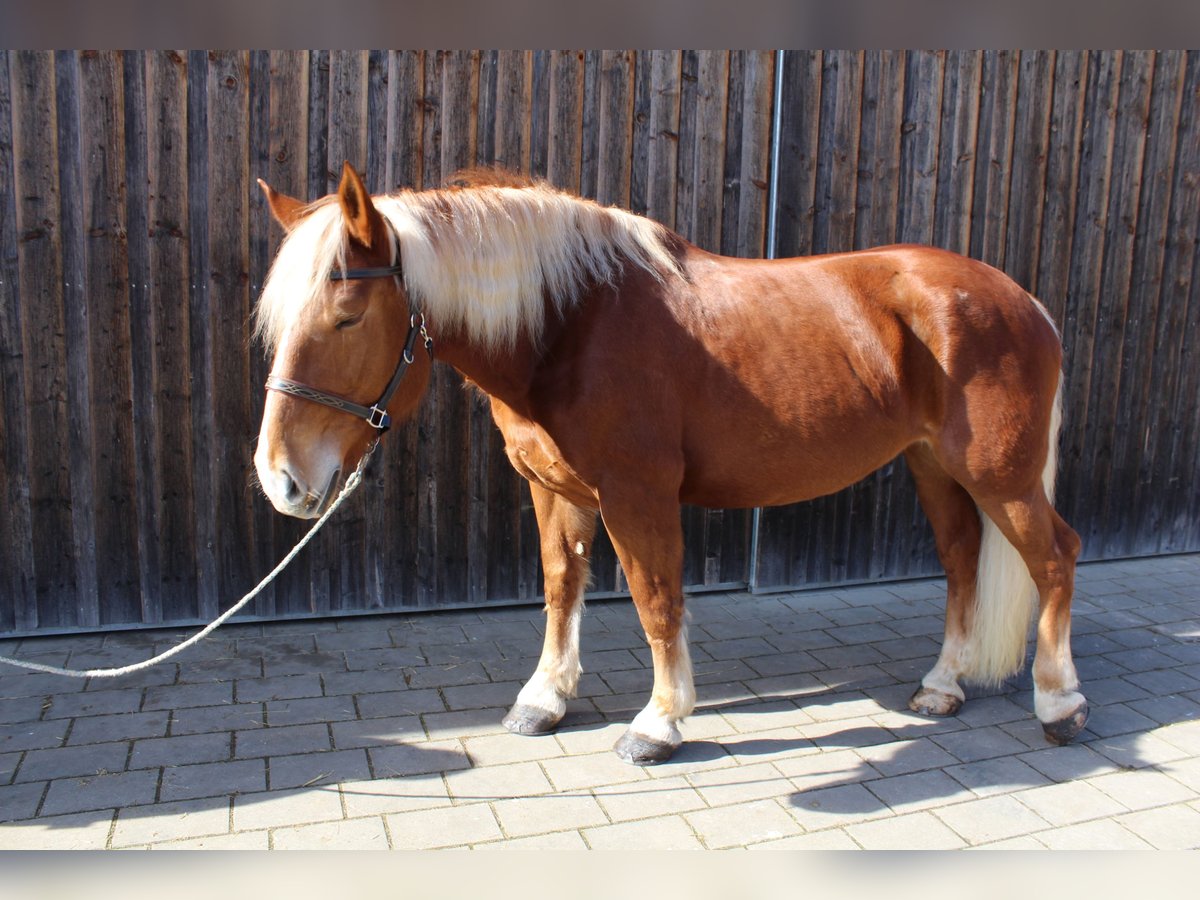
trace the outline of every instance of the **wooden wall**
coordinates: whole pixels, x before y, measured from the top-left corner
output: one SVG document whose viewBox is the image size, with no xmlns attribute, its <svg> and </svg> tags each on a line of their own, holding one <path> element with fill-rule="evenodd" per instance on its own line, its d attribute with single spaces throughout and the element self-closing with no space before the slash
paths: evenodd
<svg viewBox="0 0 1200 900">
<path fill-rule="evenodd" d="M 344 158 L 364 170 L 371 190 L 435 186 L 463 164 L 498 162 L 658 219 L 707 249 L 743 256 L 765 256 L 775 53 L 713 51 L 0 52 L 0 634 L 205 620 L 234 602 L 297 540 L 305 525 L 276 515 L 251 481 L 266 362 L 248 340 L 248 316 L 279 238 L 253 183 L 260 176 L 287 193 L 314 198 L 332 189 Z M 1040 296 L 1063 325 L 1067 354 L 1068 404 L 1059 505 L 1094 558 L 1200 549 L 1197 455 L 1200 444 L 1200 367 L 1192 358 L 1200 306 L 1194 272 L 1200 212 L 1200 53 L 787 52 L 783 66 L 776 253 L 789 256 L 906 240 L 943 245 L 999 265 Z M 256 602 L 255 615 L 272 616 L 535 600 L 540 592 L 536 529 L 526 487 L 511 471 L 483 403 L 441 366 L 426 404 L 410 427 L 392 432 L 364 487 L 335 524 Z M 763 513 L 756 570 L 761 588 L 936 572 L 929 535 L 900 462 L 836 497 Z M 688 585 L 743 585 L 749 569 L 750 513 L 686 509 Z M 611 548 L 597 548 L 595 592 L 624 589 Z"/>
</svg>

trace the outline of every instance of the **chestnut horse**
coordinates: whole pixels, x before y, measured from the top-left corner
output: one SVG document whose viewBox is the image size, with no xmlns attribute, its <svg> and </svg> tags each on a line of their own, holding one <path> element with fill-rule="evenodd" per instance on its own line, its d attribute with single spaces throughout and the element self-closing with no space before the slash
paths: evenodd
<svg viewBox="0 0 1200 900">
<path fill-rule="evenodd" d="M 530 484 L 540 531 L 547 620 L 543 655 L 503 723 L 516 734 L 547 734 L 559 723 L 579 677 L 579 628 L 598 511 L 623 568 L 654 659 L 653 694 L 614 748 L 624 760 L 643 765 L 667 759 L 682 741 L 677 724 L 695 705 L 682 586 L 681 503 L 730 508 L 788 504 L 836 492 L 904 453 L 948 578 L 945 636 L 938 660 L 910 701 L 912 710 L 938 717 L 955 714 L 965 698 L 959 679 L 996 683 L 1022 667 L 1034 598 L 1040 598 L 1034 667 L 1035 710 L 1049 740 L 1065 744 L 1082 729 L 1088 713 L 1070 653 L 1069 618 L 1079 538 L 1052 507 L 1061 396 L 1061 345 L 1046 310 L 1007 276 L 983 263 L 934 248 L 906 246 L 774 261 L 727 258 L 702 251 L 654 221 L 509 175 L 474 173 L 458 188 L 372 197 L 347 163 L 337 193 L 308 205 L 260 185 L 286 233 L 257 307 L 257 332 L 274 358 L 255 461 L 262 486 L 278 511 L 303 518 L 319 515 L 391 417 L 400 420 L 415 410 L 428 383 L 433 353 L 488 395 L 511 462 Z M 430 355 L 412 350 L 431 335 Z"/>
</svg>

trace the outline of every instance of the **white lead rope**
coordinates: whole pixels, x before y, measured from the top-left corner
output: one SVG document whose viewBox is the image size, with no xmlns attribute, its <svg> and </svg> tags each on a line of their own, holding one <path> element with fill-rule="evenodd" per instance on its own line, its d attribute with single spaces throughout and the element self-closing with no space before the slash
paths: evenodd
<svg viewBox="0 0 1200 900">
<path fill-rule="evenodd" d="M 361 481 L 363 471 L 376 446 L 377 442 L 364 455 L 355 471 L 351 474 L 336 499 L 301 540 L 296 545 L 255 588 L 245 595 L 233 606 L 196 634 L 155 657 L 141 662 L 117 668 L 78 670 L 57 667 L 0 656 L 0 663 L 44 673 L 74 677 L 112 678 L 146 669 L 158 664 L 192 646 L 213 632 L 259 594 L 275 579 L 318 532 Z"/>
</svg>

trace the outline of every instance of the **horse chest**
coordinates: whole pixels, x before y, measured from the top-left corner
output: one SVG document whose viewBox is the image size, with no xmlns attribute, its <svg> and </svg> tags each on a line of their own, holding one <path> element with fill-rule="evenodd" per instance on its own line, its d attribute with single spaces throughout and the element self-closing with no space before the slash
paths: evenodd
<svg viewBox="0 0 1200 900">
<path fill-rule="evenodd" d="M 506 453 L 511 463 L 519 474 L 531 482 L 566 497 L 579 505 L 594 507 L 596 503 L 594 492 L 564 459 L 554 441 L 538 426 L 509 412 L 508 416 L 498 413 L 495 417 L 505 439 Z"/>
</svg>

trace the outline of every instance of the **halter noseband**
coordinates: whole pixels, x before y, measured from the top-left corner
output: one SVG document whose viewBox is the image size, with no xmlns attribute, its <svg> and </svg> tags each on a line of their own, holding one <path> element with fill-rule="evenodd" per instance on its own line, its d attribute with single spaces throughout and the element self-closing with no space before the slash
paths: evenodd
<svg viewBox="0 0 1200 900">
<path fill-rule="evenodd" d="M 346 412 L 363 419 L 381 435 L 390 428 L 391 420 L 386 408 L 414 360 L 413 350 L 418 336 L 422 337 L 427 354 L 433 358 L 433 342 L 427 331 L 423 312 L 417 311 L 410 315 L 410 327 L 399 362 L 388 384 L 378 399 L 369 408 L 342 397 L 278 376 L 270 375 L 265 383 L 266 390 L 272 390 L 317 403 Z M 336 270 L 330 273 L 331 281 L 357 280 L 381 277 L 394 277 L 399 287 L 402 266 L 398 263 L 393 266 Z M 398 252 L 399 242 L 389 222 L 392 239 Z"/>
</svg>

